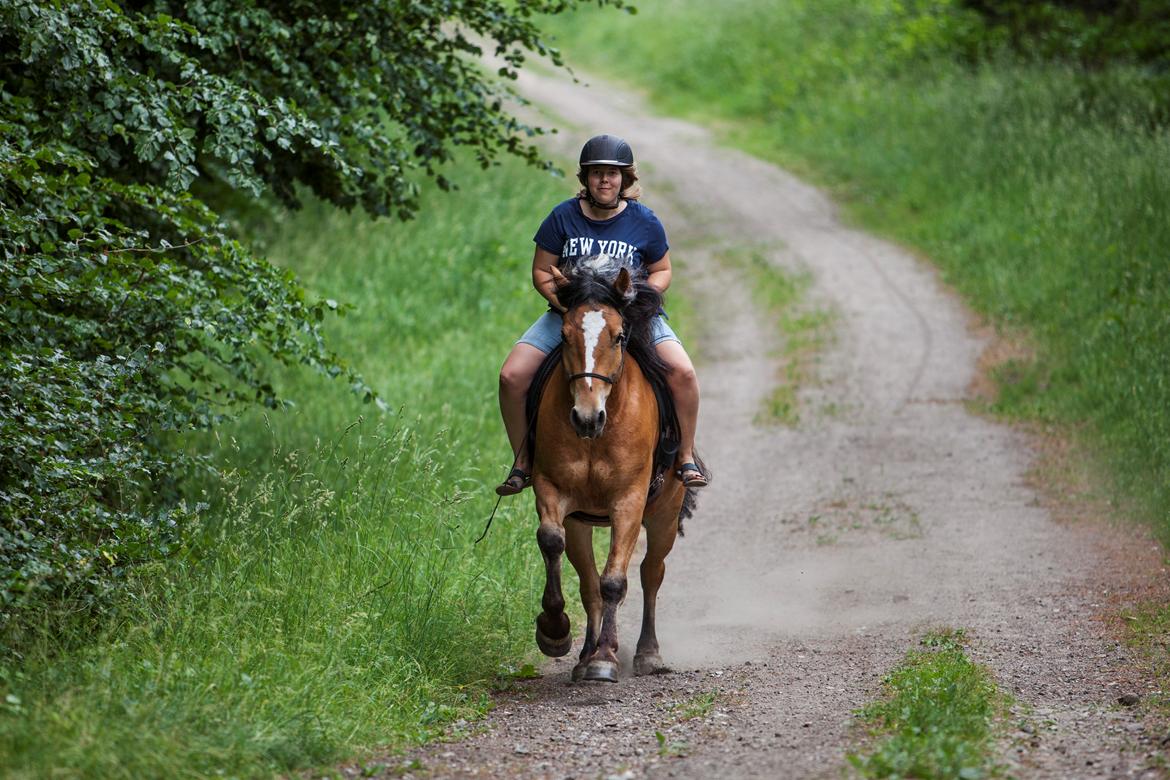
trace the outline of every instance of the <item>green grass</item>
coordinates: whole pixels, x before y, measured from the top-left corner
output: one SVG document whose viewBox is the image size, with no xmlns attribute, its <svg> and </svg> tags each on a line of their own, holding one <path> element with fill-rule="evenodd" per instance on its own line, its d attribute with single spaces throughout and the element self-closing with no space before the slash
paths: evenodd
<svg viewBox="0 0 1170 780">
<path fill-rule="evenodd" d="M 677 758 L 686 757 L 691 746 L 683 740 L 672 740 L 665 734 L 661 731 L 655 731 L 655 737 L 658 747 L 658 753 L 660 757 L 667 758 Z"/>
<path fill-rule="evenodd" d="M 944 630 L 928 633 L 922 640 L 923 649 L 909 652 L 900 664 L 883 680 L 883 697 L 858 713 L 872 737 L 863 749 L 848 755 L 849 761 L 863 776 L 872 778 L 973 779 L 987 777 L 997 771 L 992 757 L 995 720 L 1006 709 L 1008 698 L 998 691 L 988 670 L 970 661 L 963 649 L 963 631 Z"/>
<path fill-rule="evenodd" d="M 719 689 L 698 693 L 677 702 L 671 706 L 670 711 L 675 720 L 679 722 L 705 717 L 712 712 L 720 697 Z"/>
<path fill-rule="evenodd" d="M 951 43 L 970 23 L 947 2 L 904 3 L 887 0 L 733 0 L 717 8 L 697 0 L 643 0 L 636 16 L 593 10 L 556 22 L 562 46 L 576 63 L 642 86 L 659 109 L 714 125 L 726 140 L 828 186 L 861 224 L 924 251 L 973 306 L 999 325 L 1031 334 L 1039 355 L 998 408 L 1006 415 L 1081 426 L 1087 431 L 1086 447 L 1108 465 L 1120 492 L 1135 499 L 1166 539 L 1170 534 L 1170 284 L 1170 131 L 1158 121 L 1160 106 L 1144 73 L 1120 65 L 1088 73 L 1064 65 L 1027 63 L 1000 54 L 977 66 L 956 61 Z"/>
<path fill-rule="evenodd" d="M 717 256 L 721 262 L 745 273 L 754 299 L 759 307 L 769 315 L 781 338 L 780 356 L 782 363 L 772 390 L 765 399 L 763 408 L 756 418 L 759 422 L 796 426 L 800 418 L 800 391 L 814 380 L 814 358 L 829 336 L 830 312 L 808 305 L 807 294 L 813 280 L 808 274 L 787 271 L 769 260 L 766 249 L 723 251 Z"/>
<path fill-rule="evenodd" d="M 1129 693 L 1141 695 L 1142 706 L 1156 713 L 1163 723 L 1170 721 L 1170 693 L 1164 681 L 1170 680 L 1170 605 L 1156 602 L 1146 602 L 1134 605 L 1124 610 L 1121 616 L 1127 643 L 1141 654 L 1139 663 L 1151 678 L 1164 682 L 1157 691 L 1119 690 L 1119 694 Z"/>
<path fill-rule="evenodd" d="M 482 714 L 494 675 L 522 665 L 532 657 L 531 625 L 542 579 L 529 498 L 506 502 L 484 544 L 472 545 L 496 499 L 489 488 L 505 473 L 509 458 L 496 403 L 496 373 L 511 343 L 543 308 L 529 281 L 533 231 L 550 206 L 573 188 L 530 169 L 512 163 L 492 172 L 459 171 L 462 192 L 429 195 L 419 219 L 411 223 L 377 222 L 311 204 L 304 212 L 280 216 L 264 231 L 271 258 L 298 271 L 312 292 L 353 304 L 354 310 L 329 326 L 335 347 L 354 361 L 389 403 L 389 414 L 363 404 L 339 384 L 297 369 L 274 369 L 278 385 L 298 403 L 289 413 L 252 413 L 204 443 L 229 473 L 224 483 L 207 482 L 197 499 L 209 503 L 189 551 L 157 570 L 139 571 L 130 597 L 99 625 L 79 625 L 71 635 L 54 625 L 27 642 L 23 664 L 0 669 L 0 765 L 9 777 L 262 777 L 425 740 L 452 719 Z"/>
</svg>

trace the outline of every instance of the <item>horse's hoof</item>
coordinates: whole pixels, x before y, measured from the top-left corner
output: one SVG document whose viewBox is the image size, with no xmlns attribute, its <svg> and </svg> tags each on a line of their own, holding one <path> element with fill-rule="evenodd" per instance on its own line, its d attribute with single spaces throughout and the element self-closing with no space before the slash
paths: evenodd
<svg viewBox="0 0 1170 780">
<path fill-rule="evenodd" d="M 563 637 L 557 638 L 551 638 L 545 635 L 542 630 L 538 619 L 535 632 L 536 642 L 539 648 L 544 655 L 551 657 L 562 657 L 570 651 L 572 643 L 572 633 L 567 631 Z"/>
<path fill-rule="evenodd" d="M 580 662 L 574 666 L 571 675 L 571 680 L 574 682 L 581 682 L 585 677 L 585 675 L 588 664 L 584 662 Z"/>
<path fill-rule="evenodd" d="M 641 654 L 635 655 L 634 662 L 634 671 L 635 675 L 640 676 L 663 674 L 667 674 L 672 671 L 664 662 L 659 654 L 655 653 L 651 654 Z"/>
<path fill-rule="evenodd" d="M 587 681 L 596 681 L 616 683 L 619 679 L 618 673 L 619 667 L 618 663 L 612 661 L 596 660 L 588 663 L 584 669 L 583 679 Z"/>
</svg>

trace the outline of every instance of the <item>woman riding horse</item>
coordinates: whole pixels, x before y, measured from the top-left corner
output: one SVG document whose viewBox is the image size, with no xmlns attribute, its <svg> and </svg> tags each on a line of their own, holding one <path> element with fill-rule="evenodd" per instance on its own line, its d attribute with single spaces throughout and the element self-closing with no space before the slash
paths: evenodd
<svg viewBox="0 0 1170 780">
<path fill-rule="evenodd" d="M 533 284 L 553 310 L 542 315 L 517 342 L 501 368 L 499 397 L 503 420 L 515 458 L 513 471 L 496 490 L 501 496 L 518 493 L 531 483 L 531 464 L 524 444 L 527 434 L 525 400 L 531 382 L 545 357 L 561 342 L 564 307 L 558 299 L 554 271 L 561 264 L 586 256 L 603 254 L 618 258 L 633 269 L 644 269 L 648 284 L 663 294 L 673 278 L 665 231 L 654 213 L 637 201 L 641 193 L 631 148 L 622 138 L 601 134 L 588 140 L 580 152 L 578 178 L 583 187 L 576 196 L 557 205 L 542 223 L 534 238 L 536 245 L 532 269 Z M 707 479 L 693 454 L 699 399 L 699 387 L 692 362 L 663 315 L 653 319 L 652 342 L 659 357 L 669 367 L 668 382 L 678 413 L 681 440 L 675 466 L 679 479 L 689 488 L 705 487 Z"/>
<path fill-rule="evenodd" d="M 532 475 L 540 524 L 536 537 L 546 566 L 546 584 L 536 625 L 536 641 L 543 653 L 556 658 L 570 652 L 572 637 L 561 586 L 561 556 L 565 553 L 578 573 L 587 626 L 573 680 L 617 681 L 619 677 L 617 611 L 626 594 L 627 570 L 643 527 L 646 531 L 646 552 L 640 568 L 643 597 L 642 627 L 633 661 L 636 674 L 665 672 L 656 635 L 656 600 L 665 572 L 665 560 L 681 530 L 681 521 L 695 510 L 695 490 L 669 475 L 680 441 L 678 418 L 669 392 L 662 392 L 668 370 L 652 344 L 654 321 L 659 319 L 662 297 L 641 272 L 631 272 L 621 259 L 595 254 L 551 271 L 559 301 L 564 305 L 561 346 L 544 363 L 530 398 L 535 415 L 531 438 Z M 594 524 L 611 527 L 609 551 L 600 574 L 594 560 L 592 533 Z"/>
</svg>

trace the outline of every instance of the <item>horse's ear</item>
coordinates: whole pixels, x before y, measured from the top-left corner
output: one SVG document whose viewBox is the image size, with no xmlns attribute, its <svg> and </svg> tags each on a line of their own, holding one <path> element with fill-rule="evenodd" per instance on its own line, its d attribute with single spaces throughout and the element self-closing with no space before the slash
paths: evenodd
<svg viewBox="0 0 1170 780">
<path fill-rule="evenodd" d="M 627 267 L 622 267 L 619 272 L 615 281 L 615 289 L 626 303 L 632 303 L 636 296 L 636 292 L 630 272 Z"/>
<path fill-rule="evenodd" d="M 555 266 L 550 266 L 550 271 L 556 286 L 561 287 L 568 283 L 567 277 Z"/>
</svg>

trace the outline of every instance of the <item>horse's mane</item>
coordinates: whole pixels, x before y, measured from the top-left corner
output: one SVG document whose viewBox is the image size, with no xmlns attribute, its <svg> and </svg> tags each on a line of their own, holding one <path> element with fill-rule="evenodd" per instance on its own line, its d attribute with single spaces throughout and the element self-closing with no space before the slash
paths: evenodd
<svg viewBox="0 0 1170 780">
<path fill-rule="evenodd" d="M 666 367 L 658 357 L 651 344 L 651 322 L 662 311 L 663 295 L 648 283 L 644 268 L 630 268 L 619 260 L 608 255 L 601 254 L 584 257 L 568 263 L 559 269 L 568 281 L 557 289 L 557 296 L 562 305 L 570 309 L 582 304 L 597 303 L 611 306 L 623 316 L 628 334 L 627 348 L 646 371 L 646 365 L 642 358 L 643 353 L 657 361 L 665 372 Z M 614 286 L 619 273 L 625 267 L 630 274 L 631 288 L 624 298 Z"/>
<path fill-rule="evenodd" d="M 571 309 L 583 304 L 596 303 L 610 306 L 618 311 L 623 318 L 627 335 L 626 351 L 638 364 L 654 391 L 658 402 L 659 418 L 659 442 L 655 451 L 653 472 L 656 484 L 659 476 L 672 469 L 680 443 L 680 428 L 674 401 L 666 383 L 670 368 L 658 355 L 652 343 L 652 321 L 662 311 L 663 295 L 650 285 L 644 268 L 631 268 L 612 256 L 602 254 L 583 257 L 567 263 L 559 269 L 567 281 L 557 288 L 557 298 L 564 307 Z M 526 443 L 531 457 L 535 446 L 535 420 L 543 387 L 560 360 L 561 349 L 559 345 L 546 359 L 537 373 L 528 397 L 527 417 L 530 422 Z M 624 296 L 614 287 L 617 276 L 624 267 L 630 274 L 631 286 Z M 682 519 L 692 515 L 695 504 L 695 491 L 688 488 L 680 518 L 680 533 Z"/>
</svg>

